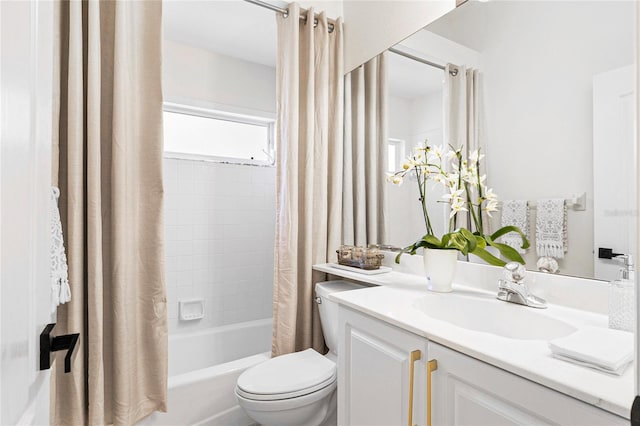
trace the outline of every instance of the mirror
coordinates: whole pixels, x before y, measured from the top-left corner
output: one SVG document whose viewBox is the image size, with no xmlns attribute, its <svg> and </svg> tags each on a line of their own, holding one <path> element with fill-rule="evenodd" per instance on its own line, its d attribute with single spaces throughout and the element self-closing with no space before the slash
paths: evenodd
<svg viewBox="0 0 640 426">
<path fill-rule="evenodd" d="M 478 69 L 480 77 L 480 144 L 485 154 L 487 182 L 501 200 L 527 200 L 529 204 L 529 236 L 531 246 L 524 255 L 527 269 L 537 270 L 536 233 L 537 201 L 546 198 L 567 199 L 567 252 L 558 262 L 560 274 L 607 280 L 617 279 L 622 263 L 615 259 L 598 259 L 598 248 L 611 248 L 615 253 L 634 254 L 636 233 L 635 108 L 635 2 L 595 1 L 590 2 L 488 1 L 468 1 L 393 48 L 440 65 L 449 63 Z M 443 93 L 444 71 L 388 51 L 389 99 L 388 111 L 389 169 L 401 167 L 400 161 L 418 143 L 428 139 L 430 145 L 448 144 L 444 137 Z M 388 187 L 389 243 L 405 247 L 425 233 L 415 180 Z M 492 229 L 500 228 L 501 215 L 493 213 Z M 443 225 L 448 213 L 441 208 Z"/>
</svg>

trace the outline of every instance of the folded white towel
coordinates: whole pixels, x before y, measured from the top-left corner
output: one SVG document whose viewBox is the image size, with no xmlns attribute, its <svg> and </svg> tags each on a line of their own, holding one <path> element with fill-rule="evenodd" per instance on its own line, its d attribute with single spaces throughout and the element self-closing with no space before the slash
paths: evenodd
<svg viewBox="0 0 640 426">
<path fill-rule="evenodd" d="M 55 313 L 57 306 L 71 301 L 71 295 L 68 277 L 68 267 L 64 244 L 60 215 L 57 202 L 60 192 L 58 188 L 52 186 L 51 195 L 51 203 L 50 207 L 51 213 L 51 245 L 50 249 L 51 265 L 51 312 Z"/>
<path fill-rule="evenodd" d="M 541 257 L 547 256 L 562 259 L 567 251 L 568 246 L 567 233 L 567 211 L 564 199 L 542 199 L 537 201 L 536 236 L 536 247 L 537 255 Z"/>
<path fill-rule="evenodd" d="M 529 210 L 528 201 L 524 200 L 505 200 L 502 205 L 501 222 L 501 227 L 510 226 L 514 226 L 519 228 L 529 238 Z M 517 250 L 519 253 L 524 254 L 526 250 L 522 248 L 522 238 L 517 232 L 511 232 L 501 237 L 501 241 L 505 244 L 510 246 Z"/>
<path fill-rule="evenodd" d="M 585 327 L 568 336 L 555 339 L 549 342 L 548 345 L 554 357 L 578 364 L 588 366 L 612 374 L 621 375 L 627 367 L 633 362 L 634 337 L 633 333 L 599 327 Z"/>
<path fill-rule="evenodd" d="M 570 357 L 564 356 L 558 354 L 552 353 L 552 356 L 555 358 L 588 368 L 594 369 L 605 373 L 617 376 L 621 376 L 629 365 L 631 364 L 631 360 L 629 363 L 625 364 L 616 370 L 611 370 L 600 367 L 596 365 L 581 361 Z"/>
</svg>

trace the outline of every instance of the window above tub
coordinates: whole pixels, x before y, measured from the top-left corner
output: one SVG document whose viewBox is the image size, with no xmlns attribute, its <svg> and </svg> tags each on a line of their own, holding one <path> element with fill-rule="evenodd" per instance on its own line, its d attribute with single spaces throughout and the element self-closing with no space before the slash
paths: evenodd
<svg viewBox="0 0 640 426">
<path fill-rule="evenodd" d="M 274 165 L 274 119 L 213 109 L 202 108 L 170 103 L 165 103 L 163 108 L 164 130 L 164 145 L 165 157 L 175 158 L 198 159 L 241 164 L 268 165 Z"/>
</svg>

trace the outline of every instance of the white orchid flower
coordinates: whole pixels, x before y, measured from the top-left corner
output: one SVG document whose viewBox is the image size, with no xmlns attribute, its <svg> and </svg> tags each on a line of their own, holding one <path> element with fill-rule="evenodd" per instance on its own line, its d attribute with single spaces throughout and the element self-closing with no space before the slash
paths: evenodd
<svg viewBox="0 0 640 426">
<path fill-rule="evenodd" d="M 474 169 L 464 168 L 461 170 L 462 174 L 462 179 L 466 182 L 474 185 L 477 180 L 476 178 L 476 174 L 474 173 Z"/>
<path fill-rule="evenodd" d="M 431 164 L 438 164 L 441 160 L 441 158 L 437 156 L 434 152 L 429 152 L 427 159 L 427 162 Z"/>
<path fill-rule="evenodd" d="M 432 173 L 429 175 L 429 179 L 435 182 L 442 184 L 444 184 L 446 181 L 445 177 L 440 173 Z"/>
<path fill-rule="evenodd" d="M 492 188 L 485 188 L 485 192 L 484 197 L 487 201 L 497 201 L 498 195 L 494 193 Z"/>
<path fill-rule="evenodd" d="M 483 159 L 484 158 L 484 154 L 480 154 L 480 149 L 476 149 L 470 154 L 469 159 L 470 163 L 475 165 L 477 163 Z"/>
<path fill-rule="evenodd" d="M 443 152 L 444 151 L 443 146 L 437 145 L 436 145 L 431 148 L 431 152 L 439 159 L 442 158 Z"/>
<path fill-rule="evenodd" d="M 468 211 L 464 206 L 465 204 L 463 199 L 461 198 L 457 198 L 451 205 L 451 210 L 449 218 L 451 218 L 455 216 L 458 212 L 464 211 Z"/>
<path fill-rule="evenodd" d="M 455 187 L 457 188 L 460 177 L 457 173 L 448 173 L 450 174 L 446 174 L 446 178 L 448 181 L 448 186 L 451 187 Z"/>
<path fill-rule="evenodd" d="M 462 195 L 464 191 L 464 188 L 457 189 L 453 188 L 450 188 L 450 193 L 442 195 L 441 199 L 442 198 L 449 200 L 452 204 L 457 202 L 458 200 L 462 200 Z"/>
<path fill-rule="evenodd" d="M 488 201 L 483 210 L 486 212 L 489 217 L 492 217 L 491 212 L 495 212 L 498 211 L 498 204 L 497 200 L 491 200 L 489 201 Z"/>
</svg>

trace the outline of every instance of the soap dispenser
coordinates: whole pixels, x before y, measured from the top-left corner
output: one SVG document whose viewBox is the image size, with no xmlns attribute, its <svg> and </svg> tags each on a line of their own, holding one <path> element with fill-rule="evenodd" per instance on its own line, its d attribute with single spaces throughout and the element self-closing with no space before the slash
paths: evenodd
<svg viewBox="0 0 640 426">
<path fill-rule="evenodd" d="M 635 320 L 635 304 L 634 291 L 635 277 L 633 259 L 631 255 L 621 255 L 616 257 L 623 261 L 623 267 L 620 271 L 620 275 L 619 279 L 611 282 L 609 289 L 609 328 L 633 332 Z"/>
</svg>

